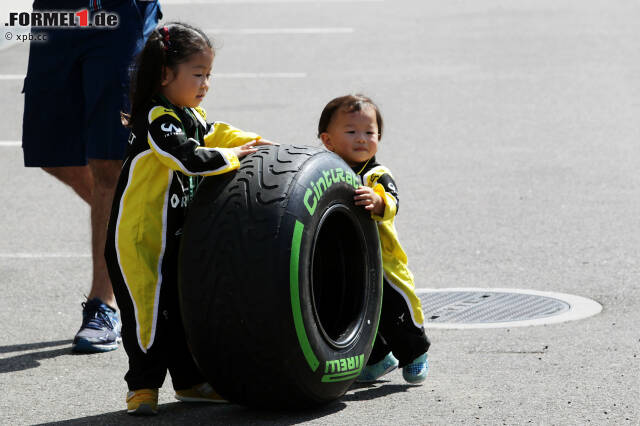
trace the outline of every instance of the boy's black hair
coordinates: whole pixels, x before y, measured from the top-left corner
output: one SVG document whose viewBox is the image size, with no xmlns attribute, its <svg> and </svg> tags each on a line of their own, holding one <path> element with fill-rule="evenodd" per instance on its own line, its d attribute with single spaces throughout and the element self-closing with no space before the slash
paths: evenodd
<svg viewBox="0 0 640 426">
<path fill-rule="evenodd" d="M 186 62 L 191 55 L 210 49 L 215 54 L 214 49 L 210 40 L 203 31 L 184 23 L 172 22 L 157 28 L 151 33 L 143 49 L 139 54 L 136 60 L 136 65 L 131 75 L 131 85 L 130 92 L 131 110 L 130 114 L 122 114 L 123 124 L 128 127 L 132 127 L 134 121 L 138 119 L 140 114 L 143 114 L 152 98 L 160 92 L 163 73 L 163 68 L 167 67 L 175 71 L 178 64 Z"/>
<path fill-rule="evenodd" d="M 375 110 L 380 140 L 382 138 L 383 128 L 383 120 L 378 106 L 369 98 L 361 94 L 355 94 L 338 97 L 330 101 L 324 108 L 321 114 L 318 126 L 318 138 L 323 133 L 327 131 L 329 125 L 336 111 L 343 109 L 347 112 L 352 112 L 361 111 L 364 106 L 370 106 Z"/>
</svg>

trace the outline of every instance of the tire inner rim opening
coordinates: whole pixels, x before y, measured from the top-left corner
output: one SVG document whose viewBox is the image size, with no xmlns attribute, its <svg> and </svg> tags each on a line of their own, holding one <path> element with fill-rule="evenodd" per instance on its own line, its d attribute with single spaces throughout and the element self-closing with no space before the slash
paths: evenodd
<svg viewBox="0 0 640 426">
<path fill-rule="evenodd" d="M 313 310 L 321 332 L 328 343 L 336 348 L 346 347 L 353 341 L 362 325 L 367 285 L 367 275 L 366 271 L 367 257 L 363 232 L 350 211 L 342 205 L 334 205 L 326 211 L 320 221 L 314 241 L 311 264 L 311 286 Z"/>
</svg>

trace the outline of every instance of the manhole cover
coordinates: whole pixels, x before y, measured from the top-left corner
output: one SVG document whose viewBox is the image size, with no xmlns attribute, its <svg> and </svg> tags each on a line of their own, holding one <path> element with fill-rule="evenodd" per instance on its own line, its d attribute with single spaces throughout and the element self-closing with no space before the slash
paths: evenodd
<svg viewBox="0 0 640 426">
<path fill-rule="evenodd" d="M 593 300 L 578 296 L 560 293 L 529 290 L 480 288 L 456 288 L 452 289 L 417 289 L 416 292 L 421 301 L 425 319 L 425 327 L 432 328 L 490 328 L 538 325 L 563 322 L 585 318 L 599 313 L 603 307 Z"/>
</svg>

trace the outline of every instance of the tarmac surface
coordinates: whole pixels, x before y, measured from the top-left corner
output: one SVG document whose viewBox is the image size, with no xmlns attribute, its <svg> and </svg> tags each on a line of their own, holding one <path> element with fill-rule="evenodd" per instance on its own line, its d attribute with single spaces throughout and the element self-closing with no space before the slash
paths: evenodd
<svg viewBox="0 0 640 426">
<path fill-rule="evenodd" d="M 396 370 L 371 386 L 354 386 L 343 398 L 320 409 L 301 412 L 258 411 L 239 406 L 197 406 L 175 402 L 168 380 L 160 392 L 160 415 L 151 419 L 132 418 L 124 413 L 126 357 L 123 349 L 100 355 L 72 355 L 69 345 L 81 321 L 81 303 L 89 289 L 90 272 L 88 208 L 71 191 L 38 169 L 24 169 L 20 147 L 23 97 L 20 93 L 28 56 L 28 44 L 3 44 L 0 53 L 0 218 L 0 424 L 303 424 L 636 425 L 640 424 L 640 105 L 640 5 L 632 1 L 579 0 L 333 1 L 329 0 L 164 1 L 165 21 L 182 20 L 212 31 L 218 47 L 212 88 L 203 104 L 210 116 L 283 143 L 319 145 L 315 137 L 318 116 L 328 99 L 350 92 L 364 92 L 380 104 L 386 125 L 378 159 L 394 170 L 403 206 L 396 224 L 420 288 L 487 287 L 563 292 L 597 300 L 603 307 L 601 314 L 582 320 L 544 326 L 466 330 L 429 329 L 431 375 L 422 386 L 408 386 Z M 50 132 L 74 132 L 74 116 Z M 12 29 L 1 26 L 0 38 Z M 25 10 L 16 1 L 13 11 Z"/>
</svg>

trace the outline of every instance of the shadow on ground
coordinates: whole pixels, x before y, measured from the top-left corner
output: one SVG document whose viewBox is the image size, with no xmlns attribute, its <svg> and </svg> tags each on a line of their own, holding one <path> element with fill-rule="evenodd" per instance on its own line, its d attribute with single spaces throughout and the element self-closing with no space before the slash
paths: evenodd
<svg viewBox="0 0 640 426">
<path fill-rule="evenodd" d="M 70 346 L 73 341 L 68 339 L 66 340 L 62 340 L 47 342 L 42 342 L 23 344 L 10 345 L 4 346 L 0 346 L 0 353 L 20 352 L 30 350 L 39 349 L 58 346 Z"/>
<path fill-rule="evenodd" d="M 40 366 L 40 360 L 49 359 L 64 355 L 71 355 L 71 340 L 58 340 L 60 341 L 43 342 L 2 346 L 0 348 L 0 354 L 5 353 L 29 351 L 29 350 L 40 349 L 58 346 L 65 346 L 61 348 L 43 351 L 31 352 L 1 359 L 0 366 L 0 374 L 4 373 L 8 373 L 30 369 Z"/>
<path fill-rule="evenodd" d="M 317 408 L 303 411 L 277 411 L 259 410 L 236 405 L 211 405 L 191 404 L 178 402 L 159 405 L 159 415 L 148 417 L 136 417 L 126 414 L 125 410 L 46 424 L 63 425 L 149 425 L 198 424 L 221 425 L 292 425 L 314 420 L 318 420 L 343 410 L 347 406 L 345 402 L 354 401 L 366 401 L 386 396 L 390 394 L 407 391 L 412 385 L 394 385 L 379 381 L 372 384 L 356 384 L 351 388 L 350 393 L 344 396 L 339 400 Z"/>
<path fill-rule="evenodd" d="M 377 382 L 366 384 L 354 384 L 351 388 L 351 392 L 340 399 L 343 401 L 367 401 L 384 397 L 388 395 L 403 392 L 407 392 L 410 388 L 415 387 L 414 385 L 404 384 L 384 384 L 385 382 Z M 383 384 L 382 386 L 374 386 L 377 384 Z"/>
<path fill-rule="evenodd" d="M 336 401 L 318 408 L 301 411 L 274 411 L 258 410 L 236 405 L 213 405 L 191 404 L 179 402 L 159 405 L 159 415 L 148 417 L 136 417 L 126 414 L 125 410 L 46 424 L 61 425 L 152 425 L 197 424 L 220 425 L 292 425 L 307 421 L 316 420 L 343 410 L 347 406 L 342 401 Z"/>
</svg>

